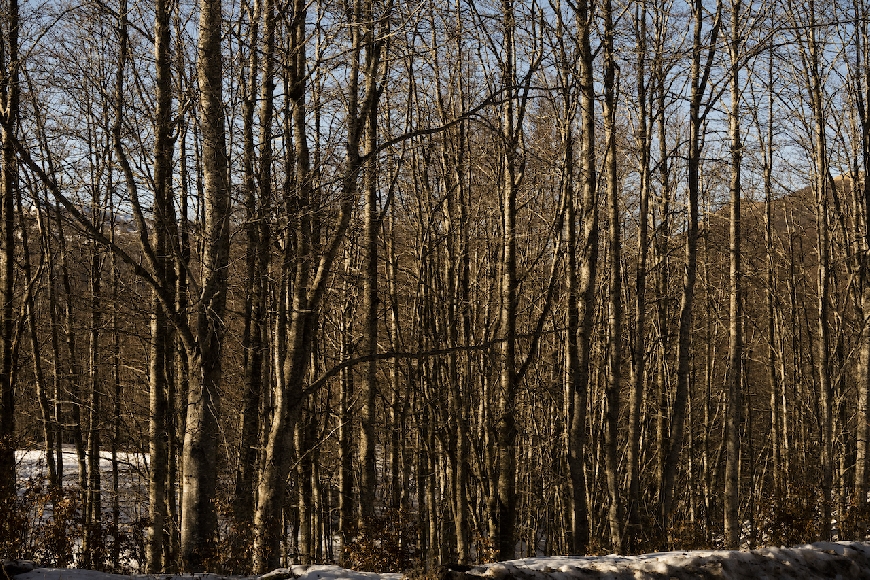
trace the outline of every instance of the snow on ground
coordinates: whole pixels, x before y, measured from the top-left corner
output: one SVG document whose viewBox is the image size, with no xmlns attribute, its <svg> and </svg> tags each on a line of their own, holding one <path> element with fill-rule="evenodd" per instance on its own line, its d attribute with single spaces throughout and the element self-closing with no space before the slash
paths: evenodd
<svg viewBox="0 0 870 580">
<path fill-rule="evenodd" d="M 48 472 L 44 450 L 31 449 L 15 451 L 16 463 L 16 474 L 19 480 L 26 480 L 31 478 L 45 476 Z M 146 455 L 136 453 L 118 452 L 117 458 L 121 480 L 129 486 L 141 485 L 148 470 L 148 459 Z M 78 458 L 74 447 L 70 445 L 64 445 L 62 455 L 63 460 L 64 480 L 69 485 L 78 479 Z M 105 482 L 111 481 L 112 459 L 111 452 L 103 449 L 100 453 L 100 471 Z"/>
<path fill-rule="evenodd" d="M 123 518 L 128 521 L 147 516 L 143 509 L 147 504 L 142 503 L 147 500 L 148 455 L 124 452 L 118 452 L 116 458 L 118 464 L 119 494 Z M 37 482 L 47 477 L 48 472 L 44 450 L 20 450 L 15 452 L 16 462 L 16 475 L 21 487 L 30 482 Z M 63 464 L 63 482 L 65 487 L 73 486 L 78 483 L 79 473 L 78 457 L 73 446 L 64 446 L 62 454 Z M 102 483 L 101 493 L 106 498 L 112 498 L 112 456 L 110 451 L 104 450 L 100 452 L 99 466 Z M 111 501 L 104 500 L 104 507 L 110 505 Z"/>
<path fill-rule="evenodd" d="M 79 471 L 78 457 L 74 447 L 65 445 L 62 452 L 64 497 L 60 499 L 48 488 L 45 450 L 20 450 L 15 452 L 20 506 L 30 526 L 26 533 L 26 552 L 46 559 L 46 563 L 58 563 L 55 558 L 62 549 L 55 545 L 48 554 L 41 543 L 47 535 L 59 540 L 73 539 L 69 548 L 71 560 L 74 564 L 81 548 L 80 539 L 76 537 L 75 529 L 80 497 L 78 493 Z M 100 468 L 103 521 L 112 521 L 115 499 L 118 503 L 118 537 L 112 539 L 120 544 L 120 563 L 130 569 L 138 569 L 138 561 L 142 559 L 141 549 L 144 524 L 148 517 L 148 457 L 143 454 L 120 452 L 116 455 L 118 483 L 117 498 L 113 490 L 114 478 L 111 451 L 103 450 L 100 454 Z M 55 506 L 61 506 L 59 519 L 55 519 Z M 0 560 L 6 555 L 0 552 Z M 0 580 L 6 580 L 1 573 Z"/>
<path fill-rule="evenodd" d="M 148 518 L 147 507 L 148 456 L 142 454 L 123 452 L 118 452 L 115 459 L 118 465 L 118 495 L 121 523 L 127 524 Z M 16 464 L 16 473 L 20 490 L 45 483 L 48 472 L 44 450 L 20 450 L 15 452 Z M 104 450 L 100 452 L 99 470 L 102 483 L 101 488 L 104 516 L 110 516 L 113 497 L 112 485 L 113 481 L 112 456 L 110 451 Z M 65 445 L 62 452 L 64 489 L 72 488 L 78 484 L 79 476 L 79 468 L 78 457 L 74 447 Z M 53 513 L 50 505 L 46 505 L 40 516 L 43 520 L 50 518 Z"/>
<path fill-rule="evenodd" d="M 870 579 L 870 544 L 857 542 L 829 543 L 825 542 L 793 548 L 767 548 L 749 551 L 704 551 L 657 553 L 638 556 L 568 557 L 533 558 L 489 565 L 482 575 L 497 580 L 579 580 L 589 578 L 598 578 L 611 580 L 646 579 L 759 579 Z"/>
<path fill-rule="evenodd" d="M 622 580 L 757 579 L 761 580 L 870 579 L 870 543 L 852 542 L 819 543 L 792 548 L 767 548 L 750 551 L 704 551 L 657 553 L 637 556 L 567 557 L 540 557 L 478 566 L 466 572 L 452 571 L 443 568 L 429 575 L 416 574 L 406 580 Z M 254 578 L 231 577 L 203 574 L 194 576 L 148 575 L 121 576 L 79 569 L 34 569 L 32 563 L 23 563 L 17 569 L 4 563 L 0 580 L 5 580 L 5 572 L 19 580 L 254 580 Z M 146 500 L 144 483 L 147 478 L 147 458 L 133 454 L 119 454 L 122 474 L 120 496 L 124 521 L 132 521 L 142 516 Z M 271 572 L 256 580 L 402 580 L 402 574 L 378 574 L 353 571 L 330 565 L 296 566 Z M 21 479 L 37 478 L 45 472 L 44 456 L 38 451 L 17 452 L 18 474 Z M 70 485 L 78 476 L 77 458 L 71 448 L 64 450 L 65 480 Z M 106 482 L 110 481 L 110 456 L 101 454 L 101 469 Z"/>
<path fill-rule="evenodd" d="M 756 579 L 761 580 L 870 579 L 870 543 L 850 542 L 823 542 L 792 548 L 767 548 L 749 551 L 704 551 L 657 553 L 638 556 L 569 557 L 541 557 L 478 566 L 465 573 L 443 570 L 430 576 L 414 575 L 418 579 L 443 580 L 668 580 L 713 579 L 733 580 Z M 253 580 L 249 578 L 231 578 L 209 574 L 195 575 L 120 576 L 83 570 L 34 569 L 16 576 L 14 580 Z M 379 574 L 350 571 L 336 566 L 321 565 L 317 566 L 295 566 L 274 571 L 262 576 L 258 580 L 401 580 L 402 574 Z"/>
</svg>

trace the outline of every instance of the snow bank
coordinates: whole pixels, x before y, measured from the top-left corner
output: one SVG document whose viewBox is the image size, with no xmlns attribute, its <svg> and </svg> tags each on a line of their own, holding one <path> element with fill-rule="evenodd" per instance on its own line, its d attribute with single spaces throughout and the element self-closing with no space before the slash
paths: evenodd
<svg viewBox="0 0 870 580">
<path fill-rule="evenodd" d="M 478 566 L 466 572 L 444 570 L 431 576 L 432 580 L 442 578 L 472 580 L 678 580 L 712 579 L 735 580 L 747 579 L 766 580 L 831 580 L 870 579 L 870 544 L 858 542 L 823 542 L 792 548 L 768 548 L 749 551 L 704 551 L 657 553 L 637 556 L 569 557 L 532 558 Z M 126 577 L 83 570 L 36 569 L 19 571 L 14 580 L 243 580 L 238 577 L 232 578 L 210 574 L 174 576 L 168 575 Z M 258 578 L 265 580 L 402 580 L 402 574 L 380 574 L 351 571 L 337 566 L 320 565 L 316 566 L 297 566 L 273 571 Z"/>
<path fill-rule="evenodd" d="M 370 572 L 358 572 L 331 565 L 317 565 L 305 566 L 299 565 L 288 568 L 278 569 L 261 576 L 259 580 L 285 580 L 289 579 L 304 580 L 401 580 L 403 574 L 395 573 L 387 573 L 381 574 Z"/>
<path fill-rule="evenodd" d="M 749 551 L 704 551 L 657 553 L 638 556 L 568 557 L 533 558 L 493 564 L 473 569 L 468 575 L 501 580 L 581 580 L 588 579 L 627 580 L 752 579 L 765 580 L 796 579 L 870 579 L 870 544 L 857 542 L 823 542 L 793 548 L 768 548 Z"/>
</svg>

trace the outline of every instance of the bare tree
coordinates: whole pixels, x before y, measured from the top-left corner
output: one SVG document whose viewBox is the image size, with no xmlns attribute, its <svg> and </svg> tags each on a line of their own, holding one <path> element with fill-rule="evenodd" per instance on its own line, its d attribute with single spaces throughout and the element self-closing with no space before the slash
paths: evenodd
<svg viewBox="0 0 870 580">
<path fill-rule="evenodd" d="M 18 187 L 18 170 L 14 142 L 19 123 L 20 78 L 19 71 L 19 6 L 17 0 L 8 0 L 4 7 L 4 15 L 2 23 L 2 45 L 0 51 L 0 128 L 2 132 L 2 159 L 0 163 L 0 222 L 2 226 L 2 236 L 0 240 L 0 342 L 0 503 L 6 504 L 15 498 L 16 473 L 14 452 L 16 447 L 15 378 L 15 362 L 17 314 L 15 307 L 16 218 L 15 203 Z"/>
<path fill-rule="evenodd" d="M 633 343 L 631 350 L 631 384 L 629 398 L 629 412 L 627 466 L 628 489 L 626 523 L 624 542 L 627 552 L 633 552 L 639 548 L 642 531 L 639 516 L 641 498 L 640 485 L 640 425 L 647 371 L 647 283 L 649 252 L 649 209 L 651 189 L 651 155 L 652 143 L 650 126 L 649 109 L 647 21 L 649 17 L 646 2 L 638 2 L 634 8 L 633 25 L 636 38 L 635 55 L 636 95 L 637 116 L 635 134 L 638 160 L 639 192 L 637 235 L 637 260 L 634 287 L 635 293 Z"/>
<path fill-rule="evenodd" d="M 617 99 L 616 56 L 614 50 L 615 25 L 611 0 L 603 0 L 604 50 L 604 109 L 605 149 L 604 169 L 608 200 L 609 296 L 608 331 L 609 349 L 606 393 L 605 458 L 609 505 L 608 510 L 611 549 L 618 553 L 623 552 L 623 519 L 618 468 L 619 443 L 618 438 L 623 342 L 622 248 L 619 176 L 617 166 L 617 136 L 616 117 Z"/>
<path fill-rule="evenodd" d="M 741 181 L 742 149 L 740 120 L 741 110 L 740 68 L 742 31 L 740 25 L 743 18 L 741 0 L 732 0 L 730 14 L 730 35 L 728 46 L 730 61 L 730 90 L 731 106 L 729 114 L 731 156 L 729 253 L 730 257 L 729 344 L 729 369 L 726 402 L 726 463 L 724 509 L 725 540 L 730 549 L 739 549 L 742 523 L 739 516 L 740 488 L 740 425 L 742 412 L 741 393 L 743 385 L 743 313 L 741 247 Z"/>
<path fill-rule="evenodd" d="M 662 530 L 670 531 L 673 503 L 674 484 L 682 450 L 686 412 L 690 383 L 690 365 L 691 331 L 695 286 L 697 275 L 697 255 L 701 157 L 703 138 L 702 126 L 710 108 L 704 100 L 708 90 L 713 58 L 721 24 L 722 2 L 717 2 L 707 42 L 703 37 L 706 10 L 702 2 L 696 0 L 692 5 L 693 30 L 691 54 L 688 151 L 688 212 L 686 228 L 685 271 L 680 304 L 677 355 L 677 373 L 671 420 L 671 438 L 665 456 L 661 484 L 661 512 Z"/>
<path fill-rule="evenodd" d="M 568 348 L 568 391 L 570 415 L 568 421 L 568 464 L 571 478 L 573 506 L 573 552 L 585 553 L 589 536 L 586 469 L 585 465 L 588 393 L 590 388 L 590 372 L 593 322 L 595 315 L 595 292 L 598 263 L 598 197 L 596 159 L 595 89 L 593 73 L 594 54 L 591 45 L 591 33 L 594 28 L 594 9 L 586 0 L 581 0 L 574 5 L 578 34 L 580 141 L 580 197 L 579 201 L 581 226 L 575 249 L 569 241 L 569 253 L 577 253 L 576 328 L 572 323 L 574 313 L 573 306 L 569 303 Z M 567 274 L 573 279 L 570 265 Z M 573 294 L 569 285 L 569 301 Z"/>
<path fill-rule="evenodd" d="M 818 258 L 817 287 L 818 294 L 814 362 L 818 381 L 820 413 L 820 460 L 822 475 L 822 518 L 821 537 L 829 540 L 832 536 L 831 524 L 833 476 L 833 392 L 831 358 L 831 331 L 830 322 L 831 300 L 831 228 L 829 210 L 830 195 L 835 195 L 836 187 L 830 172 L 830 163 L 826 131 L 827 125 L 827 112 L 824 101 L 825 91 L 822 69 L 824 49 L 816 5 L 812 0 L 800 9 L 790 5 L 790 14 L 797 19 L 797 43 L 802 66 L 801 70 L 812 117 L 810 122 L 812 159 L 814 180 L 812 185 L 816 204 L 816 225 Z"/>
</svg>

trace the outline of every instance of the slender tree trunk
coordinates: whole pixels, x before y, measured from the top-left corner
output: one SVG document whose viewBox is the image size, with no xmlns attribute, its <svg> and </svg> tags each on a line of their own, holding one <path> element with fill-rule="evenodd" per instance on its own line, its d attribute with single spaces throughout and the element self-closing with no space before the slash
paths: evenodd
<svg viewBox="0 0 870 580">
<path fill-rule="evenodd" d="M 658 328 L 657 349 L 659 353 L 655 371 L 655 380 L 653 390 L 656 413 L 656 479 L 658 486 L 659 509 L 663 508 L 665 497 L 664 479 L 669 448 L 669 407 L 671 346 L 670 295 L 671 197 L 672 193 L 670 152 L 669 148 L 670 134 L 668 130 L 666 104 L 666 72 L 664 66 L 664 37 L 667 33 L 663 12 L 658 6 L 655 13 L 656 41 L 653 61 L 654 99 L 656 105 L 655 120 L 659 153 L 658 172 L 661 185 L 660 201 L 658 205 L 659 222 L 655 227 L 653 248 L 656 261 L 654 265 L 656 288 L 655 324 Z M 659 540 L 667 535 L 666 521 L 660 517 Z"/>
<path fill-rule="evenodd" d="M 592 343 L 592 331 L 595 314 L 595 289 L 598 261 L 598 203 L 595 144 L 595 99 L 593 75 L 593 54 L 590 39 L 593 22 L 592 8 L 586 0 L 580 0 L 576 5 L 579 40 L 580 133 L 581 137 L 580 166 L 580 218 L 582 226 L 576 243 L 569 242 L 568 291 L 568 343 L 567 372 L 570 415 L 568 425 L 568 463 L 572 487 L 573 509 L 572 519 L 573 553 L 585 553 L 589 542 L 589 519 L 585 471 L 587 406 L 590 383 L 590 358 Z M 575 203 L 569 209 L 569 240 L 572 236 L 576 217 L 572 215 Z M 572 255 L 577 252 L 576 263 Z M 576 291 L 573 286 L 578 279 Z M 577 272 L 572 272 L 575 263 Z"/>
<path fill-rule="evenodd" d="M 88 357 L 89 391 L 88 420 L 88 482 L 83 543 L 84 561 L 86 567 L 101 567 L 104 563 L 94 559 L 98 554 L 102 526 L 101 478 L 100 469 L 100 441 L 102 396 L 98 354 L 99 350 L 100 332 L 102 325 L 102 290 L 100 249 L 93 241 L 90 245 L 90 311 Z M 94 211 L 94 218 L 98 214 Z"/>
<path fill-rule="evenodd" d="M 362 315 L 362 356 L 369 357 L 363 368 L 360 387 L 361 405 L 360 410 L 359 459 L 361 463 L 359 484 L 358 529 L 362 533 L 372 525 L 375 512 L 377 477 L 375 450 L 375 424 L 377 419 L 376 398 L 378 390 L 377 380 L 378 320 L 378 267 L 379 219 L 377 167 L 377 108 L 371 108 L 367 112 L 363 142 L 363 155 L 369 159 L 363 168 L 362 191 L 364 202 L 363 214 Z M 369 22 L 373 20 L 372 3 L 368 2 L 363 10 L 363 22 Z M 374 29 L 366 33 L 374 36 Z"/>
<path fill-rule="evenodd" d="M 200 90 L 199 109 L 203 143 L 203 207 L 204 211 L 201 297 L 197 307 L 197 349 L 194 367 L 198 373 L 198 383 L 190 385 L 183 455 L 183 484 L 181 511 L 181 557 L 185 569 L 196 572 L 213 565 L 217 535 L 217 518 L 215 508 L 218 433 L 217 426 L 220 403 L 219 390 L 222 378 L 221 349 L 224 331 L 223 320 L 226 303 L 230 207 L 222 91 L 224 81 L 222 63 L 222 8 L 220 0 L 203 0 L 200 9 L 197 72 Z"/>
<path fill-rule="evenodd" d="M 635 553 L 640 547 L 643 532 L 640 521 L 640 466 L 641 410 L 646 379 L 646 308 L 646 285 L 649 237 L 650 157 L 652 143 L 649 137 L 647 103 L 647 42 L 647 15 L 646 4 L 642 2 L 636 6 L 634 19 L 637 37 L 636 60 L 638 119 L 636 139 L 640 154 L 639 170 L 640 176 L 639 191 L 637 257 L 635 280 L 634 329 L 634 342 L 631 354 L 631 388 L 629 396 L 629 411 L 627 469 L 628 490 L 627 517 L 624 542 L 627 553 Z"/>
<path fill-rule="evenodd" d="M 697 254 L 701 156 L 703 115 L 701 109 L 702 100 L 706 91 L 712 59 L 708 58 L 702 69 L 702 56 L 706 45 L 710 51 L 715 50 L 722 9 L 721 0 L 717 5 L 710 42 L 704 43 L 702 39 L 702 30 L 706 11 L 700 0 L 695 0 L 691 6 L 694 22 L 691 73 L 691 97 L 689 110 L 688 171 L 688 217 L 686 235 L 686 264 L 680 306 L 677 354 L 677 380 L 671 419 L 671 438 L 663 469 L 661 519 L 663 530 L 670 535 L 673 504 L 674 485 L 682 451 L 687 401 L 689 396 L 691 333 L 695 281 L 697 277 Z"/>
<path fill-rule="evenodd" d="M 183 451 L 182 445 L 186 423 L 186 403 L 189 391 L 190 365 L 189 352 L 177 332 L 174 347 L 174 360 L 175 380 L 170 385 L 169 405 L 174 409 L 171 415 L 171 421 L 167 426 L 169 433 L 167 500 L 168 534 L 164 551 L 167 567 L 171 570 L 177 569 L 180 555 L 180 522 L 178 492 L 178 487 L 181 476 L 179 465 Z M 189 188 L 187 162 L 187 129 L 186 123 L 181 129 L 179 141 L 179 178 L 181 183 L 179 195 L 178 232 L 178 251 L 175 262 L 175 314 L 186 322 L 189 303 L 188 294 L 188 268 L 191 257 L 191 248 L 189 236 L 188 211 Z"/>
<path fill-rule="evenodd" d="M 16 322 L 15 303 L 15 271 L 16 251 L 15 228 L 16 224 L 15 201 L 18 188 L 18 170 L 14 142 L 19 120 L 19 61 L 18 46 L 19 24 L 19 8 L 17 0 L 7 0 L 4 13 L 0 54 L 4 57 L 0 62 L 0 99 L 3 113 L 0 117 L 0 130 L 2 134 L 2 159 L 0 165 L 0 220 L 2 231 L 0 238 L 0 505 L 6 505 L 15 498 L 16 464 L 14 454 L 16 445 L 15 378 L 15 362 L 13 358 Z M 2 530 L 8 533 L 12 530 Z"/>
<path fill-rule="evenodd" d="M 764 146 L 763 157 L 763 172 L 765 199 L 765 212 L 764 216 L 766 261 L 766 316 L 768 341 L 767 350 L 767 371 L 770 389 L 771 427 L 771 442 L 773 481 L 775 497 L 780 497 L 784 487 L 783 445 L 784 409 L 780 402 L 780 382 L 784 383 L 785 375 L 777 376 L 778 360 L 776 326 L 776 275 L 773 233 L 773 156 L 774 149 L 773 138 L 773 115 L 770 115 L 764 136 L 761 140 Z M 774 51 L 771 47 L 768 62 L 768 80 L 767 105 L 769 111 L 773 111 L 774 90 L 773 86 L 774 64 Z M 761 129 L 759 125 L 759 137 L 761 137 Z"/>
<path fill-rule="evenodd" d="M 27 293 L 25 305 L 25 314 L 27 318 L 27 330 L 33 356 L 33 369 L 37 398 L 39 405 L 46 465 L 48 469 L 49 486 L 54 487 L 58 486 L 57 468 L 54 456 L 56 444 L 55 440 L 56 426 L 53 420 L 52 407 L 49 399 L 37 328 L 37 314 L 36 303 L 32 292 Z M 33 272 L 30 254 L 29 228 L 25 226 L 21 228 L 23 254 L 22 259 L 24 277 L 30 285 L 34 284 L 43 269 L 49 249 L 43 246 L 39 266 L 36 273 Z M 36 207 L 36 217 L 40 232 L 42 229 L 42 210 L 38 201 L 35 197 Z M 20 187 L 17 192 L 17 209 L 19 215 L 23 215 Z"/>
<path fill-rule="evenodd" d="M 861 291 L 860 302 L 864 325 L 860 336 L 859 363 L 856 370 L 858 387 L 858 409 L 856 429 L 855 505 L 862 518 L 867 506 L 867 485 L 870 436 L 870 323 L 870 248 L 870 164 L 870 29 L 867 6 L 863 2 L 857 1 L 853 4 L 856 35 L 856 69 L 854 73 L 853 88 L 859 119 L 861 148 L 864 178 L 860 189 L 854 193 L 860 196 L 859 208 L 862 219 L 856 219 L 856 227 L 862 254 L 860 283 Z M 859 187 L 859 183 L 853 183 L 853 187 Z"/>
<path fill-rule="evenodd" d="M 731 0 L 731 35 L 729 46 L 731 65 L 731 109 L 729 113 L 731 158 L 731 175 L 730 188 L 731 204 L 730 227 L 730 291 L 729 314 L 729 347 L 730 359 L 726 399 L 726 457 L 724 503 L 725 544 L 730 550 L 738 549 L 740 545 L 740 533 L 742 525 L 739 514 L 740 498 L 740 425 L 742 412 L 741 393 L 743 378 L 743 321 L 741 247 L 741 175 L 742 153 L 740 122 L 740 91 L 739 84 L 741 36 L 740 23 L 742 5 L 741 0 Z"/>
<path fill-rule="evenodd" d="M 835 187 L 830 176 L 827 141 L 827 117 L 823 99 L 824 87 L 821 68 L 822 50 L 815 3 L 811 0 L 800 12 L 792 11 L 799 16 L 805 16 L 803 35 L 799 42 L 804 69 L 804 77 L 812 114 L 812 148 L 815 176 L 813 187 L 816 198 L 816 221 L 818 256 L 817 287 L 817 324 L 814 349 L 819 398 L 820 461 L 821 467 L 822 508 L 821 539 L 829 541 L 832 537 L 831 518 L 832 514 L 833 466 L 833 418 L 834 396 L 831 375 L 830 349 L 831 337 L 830 319 L 831 299 L 831 237 L 828 205 L 830 195 L 835 195 Z"/>
<path fill-rule="evenodd" d="M 150 443 L 151 477 L 149 488 L 151 523 L 148 538 L 147 567 L 152 574 L 164 570 L 169 563 L 164 560 L 166 543 L 169 434 L 169 385 L 172 380 L 173 361 L 172 350 L 173 341 L 170 322 L 164 306 L 155 291 L 152 302 L 151 339 L 149 362 L 150 406 Z M 156 70 L 157 70 L 154 159 L 154 226 L 151 242 L 155 258 L 154 263 L 156 277 L 166 289 L 174 290 L 175 265 L 171 258 L 175 227 L 175 213 L 171 191 L 173 144 L 171 134 L 172 95 L 170 53 L 170 8 L 167 0 L 156 0 L 154 29 Z M 126 0 L 123 0 L 121 39 L 123 50 L 120 55 L 117 84 L 118 114 L 120 118 L 123 95 L 123 68 L 127 53 Z M 118 130 L 120 134 L 121 119 L 117 118 Z"/>
<path fill-rule="evenodd" d="M 623 323 L 621 251 L 622 251 L 620 205 L 617 168 L 616 123 L 616 66 L 614 50 L 614 27 L 611 0 L 603 0 L 605 66 L 604 87 L 604 122 L 606 149 L 605 154 L 605 179 L 608 192 L 608 236 L 610 256 L 609 273 L 610 279 L 608 335 L 609 343 L 608 372 L 606 391 L 605 457 L 607 486 L 609 499 L 608 514 L 611 549 L 616 553 L 623 552 L 623 519 L 618 470 L 619 448 L 618 432 L 622 363 L 623 338 L 622 333 Z"/>
<path fill-rule="evenodd" d="M 313 464 L 310 448 L 314 441 L 308 437 L 310 426 L 313 422 L 310 409 L 305 409 L 303 418 L 299 420 L 295 426 L 295 446 L 297 450 L 297 470 L 298 492 L 297 504 L 299 523 L 297 558 L 300 564 L 306 565 L 311 564 L 314 538 L 312 534 L 312 492 L 313 494 L 311 476 L 313 469 Z"/>
<path fill-rule="evenodd" d="M 59 311 L 57 301 L 57 283 L 55 274 L 56 268 L 52 245 L 52 235 L 50 225 L 52 210 L 47 199 L 43 206 L 45 210 L 45 217 L 40 219 L 38 223 L 42 242 L 46 254 L 48 277 L 47 291 L 48 297 L 48 309 L 50 332 L 52 388 L 52 413 L 55 437 L 54 460 L 56 476 L 56 484 L 59 488 L 63 481 L 63 463 L 62 452 L 63 432 L 61 399 L 62 395 L 62 384 L 59 369 L 62 364 L 59 341 Z"/>
<path fill-rule="evenodd" d="M 82 431 L 81 412 L 81 385 L 82 375 L 81 362 L 78 358 L 78 337 L 74 331 L 76 326 L 73 315 L 73 303 L 74 299 L 71 278 L 69 270 L 69 258 L 65 233 L 63 228 L 60 208 L 55 208 L 54 216 L 58 242 L 60 275 L 64 298 L 62 305 L 63 336 L 67 357 L 68 377 L 66 399 L 71 408 L 71 429 L 78 467 L 78 482 L 79 488 L 83 494 L 87 487 L 87 470 L 86 455 Z M 82 496 L 82 502 L 86 503 L 86 498 Z"/>
<path fill-rule="evenodd" d="M 465 124 L 460 124 L 457 139 L 457 155 L 449 162 L 453 167 L 453 183 L 448 183 L 449 195 L 446 206 L 446 215 L 448 232 L 445 271 L 448 315 L 447 324 L 448 347 L 452 349 L 460 346 L 460 335 L 467 326 L 463 323 L 464 307 L 468 299 L 468 281 L 464 262 L 467 256 L 464 189 L 463 158 L 465 143 Z M 464 564 L 469 560 L 471 553 L 468 523 L 468 468 L 469 452 L 467 407 L 465 403 L 465 395 L 469 374 L 463 371 L 459 355 L 454 350 L 448 357 L 448 380 L 450 387 L 448 406 L 449 441 L 448 460 L 452 464 L 449 468 L 452 501 L 453 523 L 455 528 L 458 562 Z"/>
<path fill-rule="evenodd" d="M 249 38 L 250 46 L 254 47 L 261 43 L 258 33 L 259 21 L 263 20 L 262 65 L 257 64 L 259 51 L 252 48 L 249 61 L 249 86 L 245 106 L 245 157 L 244 162 L 246 201 L 247 267 L 248 291 L 243 342 L 245 382 L 244 410 L 241 418 L 239 455 L 233 504 L 233 515 L 238 536 L 234 547 L 236 560 L 241 561 L 247 550 L 244 542 L 254 518 L 254 483 L 258 462 L 258 440 L 261 429 L 260 410 L 263 393 L 266 346 L 267 282 L 271 233 L 265 208 L 269 207 L 272 189 L 272 120 L 273 116 L 275 23 L 274 6 L 272 0 L 264 0 L 256 2 L 251 15 Z M 260 91 L 260 140 L 259 171 L 255 173 L 254 117 L 257 73 L 262 66 L 262 85 Z"/>
<path fill-rule="evenodd" d="M 497 543 L 499 559 L 508 560 L 515 558 L 516 494 L 516 392 L 517 388 L 516 355 L 517 282 L 516 227 L 518 178 L 517 173 L 517 145 L 516 108 L 515 97 L 508 96 L 502 106 L 503 170 L 501 178 L 502 231 L 500 332 L 501 336 L 500 384 L 495 426 L 498 469 L 496 488 L 498 532 Z M 516 78 L 514 54 L 515 10 L 513 0 L 502 0 L 502 11 L 504 36 L 503 40 L 502 83 L 510 96 Z"/>
<path fill-rule="evenodd" d="M 339 531 L 342 558 L 354 534 L 353 501 L 353 457 L 351 445 L 353 427 L 351 419 L 350 399 L 355 389 L 354 384 L 353 373 L 351 369 L 344 369 L 340 375 L 339 415 L 339 433 L 338 437 L 339 451 Z M 340 331 L 341 337 L 340 360 L 345 360 L 350 357 L 352 339 L 351 334 L 348 307 L 342 314 Z M 349 269 L 349 256 L 345 270 Z M 341 559 L 340 564 L 345 564 Z"/>
<path fill-rule="evenodd" d="M 111 284 L 111 310 L 110 325 L 112 336 L 112 419 L 110 437 L 112 508 L 112 515 L 110 532 L 113 538 L 110 560 L 112 570 L 118 570 L 120 566 L 121 548 L 120 534 L 121 514 L 121 506 L 120 493 L 121 482 L 119 457 L 121 433 L 121 353 L 119 319 L 118 315 L 120 275 L 114 252 L 110 256 L 110 267 L 112 275 Z M 110 235 L 113 243 L 115 239 L 115 207 L 113 198 L 110 194 L 109 200 L 111 230 Z"/>
</svg>

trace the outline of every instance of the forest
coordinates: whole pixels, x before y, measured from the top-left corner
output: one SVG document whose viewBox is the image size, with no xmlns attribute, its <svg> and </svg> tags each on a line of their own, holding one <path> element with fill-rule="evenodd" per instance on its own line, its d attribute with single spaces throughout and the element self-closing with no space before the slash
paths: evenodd
<svg viewBox="0 0 870 580">
<path fill-rule="evenodd" d="M 1 0 L 0 19 L 0 555 L 109 571 L 262 573 L 282 565 L 333 562 L 361 570 L 408 570 L 554 554 L 636 554 L 666 549 L 737 548 L 867 537 L 870 413 L 870 9 L 863 0 L 154 0 Z M 121 500 L 131 456 L 142 458 L 135 513 Z M 40 454 L 41 473 L 26 476 L 20 458 L 24 451 Z"/>
</svg>

